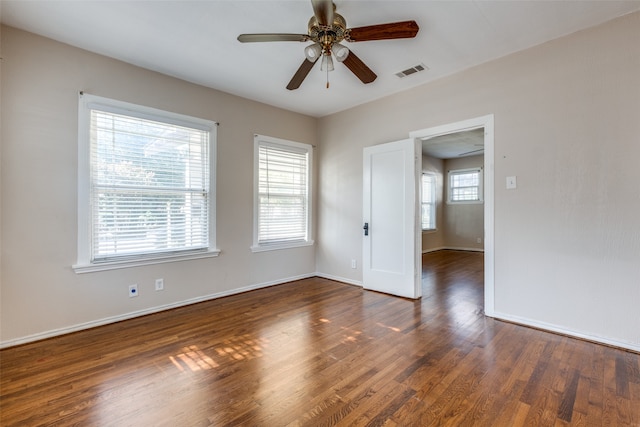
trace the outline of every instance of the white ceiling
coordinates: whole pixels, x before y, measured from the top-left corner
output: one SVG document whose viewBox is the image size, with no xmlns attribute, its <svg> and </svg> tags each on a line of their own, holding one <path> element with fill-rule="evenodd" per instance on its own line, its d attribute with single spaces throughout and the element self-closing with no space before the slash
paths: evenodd
<svg viewBox="0 0 640 427">
<path fill-rule="evenodd" d="M 544 42 L 640 9 L 640 0 L 612 1 L 576 0 L 552 1 L 405 1 L 335 0 L 337 11 L 346 18 L 348 28 L 413 19 L 421 28 L 415 39 L 362 42 L 347 44 L 379 77 L 372 83 L 364 86 L 345 66 L 336 63 L 336 70 L 329 74 L 330 88 L 325 89 L 326 76 L 317 64 L 298 90 L 288 91 L 285 87 L 304 59 L 303 49 L 306 43 L 292 42 L 240 44 L 236 39 L 239 34 L 269 32 L 306 33 L 307 23 L 313 12 L 309 0 L 272 1 L 216 0 L 203 1 L 75 0 L 48 0 L 42 1 L 0 0 L 1 23 L 48 37 L 65 43 L 202 85 L 283 108 L 319 117 L 414 87 L 473 66 Z M 394 74 L 421 62 L 430 69 L 401 79 Z"/>
<path fill-rule="evenodd" d="M 448 159 L 479 155 L 484 155 L 484 128 L 479 128 L 471 130 L 459 132 L 428 138 L 422 139 L 422 153 L 429 156 L 441 159 Z"/>
</svg>

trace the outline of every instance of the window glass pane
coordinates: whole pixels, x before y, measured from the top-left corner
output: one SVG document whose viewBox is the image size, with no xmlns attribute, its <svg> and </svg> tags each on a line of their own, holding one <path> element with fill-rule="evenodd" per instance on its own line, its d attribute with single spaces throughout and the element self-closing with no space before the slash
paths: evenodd
<svg viewBox="0 0 640 427">
<path fill-rule="evenodd" d="M 436 206 L 435 197 L 435 176 L 428 174 L 422 174 L 422 181 L 421 220 L 423 230 L 435 229 L 435 210 Z"/>
<path fill-rule="evenodd" d="M 127 256 L 208 248 L 209 164 L 209 132 L 172 124 L 98 110 L 91 110 L 91 193 L 92 217 L 92 260 L 97 261 Z"/>
<path fill-rule="evenodd" d="M 259 160 L 258 165 L 258 244 L 265 244 L 307 240 L 308 220 L 308 151 L 273 144 L 261 143 L 258 149 Z"/>
<path fill-rule="evenodd" d="M 428 204 L 423 204 L 422 207 L 422 229 L 427 229 L 434 228 L 430 225 L 432 224 L 431 217 L 431 211 L 432 207 Z"/>
<path fill-rule="evenodd" d="M 464 171 L 451 171 L 449 175 L 450 177 L 449 196 L 449 200 L 453 202 L 460 201 L 460 202 L 469 201 L 480 201 L 482 188 L 481 185 L 481 170 Z"/>
</svg>

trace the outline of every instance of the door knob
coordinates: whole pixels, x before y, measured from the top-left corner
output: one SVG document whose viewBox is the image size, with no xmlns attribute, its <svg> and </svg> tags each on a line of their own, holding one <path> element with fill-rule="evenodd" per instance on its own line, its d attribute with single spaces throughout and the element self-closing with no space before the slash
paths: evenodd
<svg viewBox="0 0 640 427">
<path fill-rule="evenodd" d="M 363 228 L 364 230 L 364 235 L 367 236 L 369 235 L 369 224 L 367 223 L 365 223 Z"/>
</svg>

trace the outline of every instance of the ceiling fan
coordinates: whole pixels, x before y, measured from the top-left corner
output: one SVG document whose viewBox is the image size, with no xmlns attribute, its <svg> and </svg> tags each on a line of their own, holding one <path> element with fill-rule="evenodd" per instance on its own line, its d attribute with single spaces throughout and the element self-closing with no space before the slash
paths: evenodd
<svg viewBox="0 0 640 427">
<path fill-rule="evenodd" d="M 254 34 L 242 34 L 237 37 L 241 43 L 254 42 L 296 41 L 301 42 L 313 41 L 305 49 L 305 59 L 287 86 L 288 90 L 298 89 L 317 61 L 321 58 L 321 70 L 332 71 L 334 67 L 332 57 L 346 66 L 365 84 L 373 82 L 377 78 L 376 74 L 351 51 L 339 42 L 345 41 L 353 42 L 392 39 L 411 38 L 415 37 L 419 29 L 417 23 L 412 20 L 352 28 L 347 28 L 346 20 L 339 14 L 335 12 L 335 5 L 332 0 L 311 0 L 314 15 L 309 21 L 307 34 L 268 33 Z M 327 80 L 327 89 L 329 84 Z"/>
</svg>

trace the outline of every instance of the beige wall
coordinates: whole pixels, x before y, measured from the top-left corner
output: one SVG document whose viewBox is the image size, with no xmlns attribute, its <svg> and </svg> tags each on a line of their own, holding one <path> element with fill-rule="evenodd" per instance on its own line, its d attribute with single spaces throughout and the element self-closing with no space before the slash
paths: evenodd
<svg viewBox="0 0 640 427">
<path fill-rule="evenodd" d="M 362 281 L 362 271 L 347 268 L 349 258 L 361 259 L 362 177 L 362 148 L 367 146 L 406 138 L 409 132 L 478 117 L 494 113 L 495 153 L 491 162 L 495 179 L 495 312 L 502 317 L 640 350 L 640 241 L 640 195 L 638 191 L 640 142 L 640 12 L 470 69 L 463 72 L 320 120 L 319 220 L 317 258 L 317 271 L 354 282 Z M 518 190 L 505 190 L 505 177 L 517 175 Z"/>
<path fill-rule="evenodd" d="M 243 99 L 142 69 L 11 28 L 2 27 L 2 67 L 1 86 L 2 136 L 1 192 L 2 198 L 1 341 L 5 344 L 111 320 L 250 287 L 313 274 L 315 270 L 315 247 L 256 253 L 252 253 L 253 171 L 253 134 L 257 133 L 316 145 L 316 119 Z M 179 262 L 85 274 L 75 274 L 70 266 L 76 262 L 77 172 L 77 120 L 78 94 L 80 90 L 93 94 L 221 122 L 218 129 L 217 218 L 217 241 L 222 253 L 218 258 Z M 128 299 L 127 288 L 132 283 L 138 283 L 140 296 Z M 154 279 L 164 277 L 165 291 L 153 291 Z"/>
<path fill-rule="evenodd" d="M 640 350 L 640 246 L 638 168 L 635 161 L 640 155 L 640 42 L 640 12 L 605 24 L 462 72 L 396 95 L 318 120 L 197 86 L 9 28 L 2 28 L 1 233 L 2 254 L 0 340 L 9 343 L 172 305 L 316 272 L 353 283 L 362 282 L 362 270 L 350 268 L 350 259 L 362 259 L 362 149 L 366 146 L 406 138 L 409 132 L 494 113 L 495 121 L 495 157 L 490 159 L 495 177 L 495 311 L 502 317 Z M 79 275 L 70 270 L 76 256 L 77 91 L 82 91 L 218 121 L 218 244 L 223 254 L 218 258 Z M 253 132 L 317 145 L 317 247 L 251 254 L 252 142 Z M 518 190 L 504 189 L 505 176 L 518 176 Z M 127 298 L 127 285 L 139 283 L 140 297 Z M 152 292 L 154 278 L 165 278 L 165 292 Z"/>
<path fill-rule="evenodd" d="M 448 185 L 444 185 L 444 215 L 443 219 L 444 237 L 444 246 L 451 249 L 482 250 L 484 247 L 484 203 L 464 204 L 447 204 L 448 196 Z M 484 166 L 484 156 L 471 156 L 444 160 L 444 178 L 447 182 L 449 170 L 466 169 Z M 478 237 L 482 240 L 478 243 L 477 241 Z"/>
</svg>

